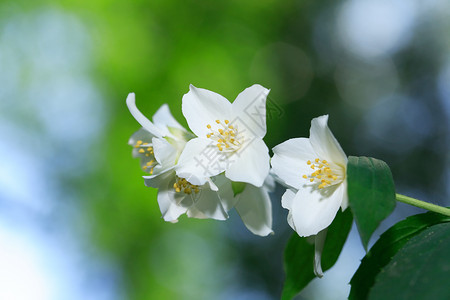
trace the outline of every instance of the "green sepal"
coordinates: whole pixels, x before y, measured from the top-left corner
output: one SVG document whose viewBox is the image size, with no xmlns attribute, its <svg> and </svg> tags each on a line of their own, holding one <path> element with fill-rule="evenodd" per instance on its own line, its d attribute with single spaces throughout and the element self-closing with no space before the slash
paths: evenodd
<svg viewBox="0 0 450 300">
<path fill-rule="evenodd" d="M 235 198 L 236 196 L 244 191 L 246 186 L 246 183 L 242 182 L 236 182 L 232 181 L 232 188 L 234 195 Z"/>
</svg>

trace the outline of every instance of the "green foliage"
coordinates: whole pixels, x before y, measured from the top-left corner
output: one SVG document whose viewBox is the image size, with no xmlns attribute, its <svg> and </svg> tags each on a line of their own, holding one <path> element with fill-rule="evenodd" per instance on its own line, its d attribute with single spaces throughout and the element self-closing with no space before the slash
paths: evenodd
<svg viewBox="0 0 450 300">
<path fill-rule="evenodd" d="M 246 183 L 240 182 L 234 182 L 233 180 L 232 184 L 232 188 L 234 195 L 235 196 L 236 196 L 244 191 L 245 187 L 246 187 Z"/>
<path fill-rule="evenodd" d="M 286 276 L 282 294 L 282 299 L 291 299 L 303 289 L 315 277 L 313 269 L 314 253 L 314 244 L 307 241 L 310 238 L 300 237 L 294 232 L 289 240 L 285 250 L 284 261 Z M 352 215 L 349 209 L 344 212 L 338 211 L 335 219 L 328 229 L 327 235 L 322 256 L 322 266 L 324 271 L 330 269 L 336 262 L 341 252 L 351 228 L 352 220 Z"/>
<path fill-rule="evenodd" d="M 391 172 L 387 164 L 381 160 L 365 157 L 358 157 L 350 156 L 348 162 L 347 173 L 349 204 L 354 216 L 363 245 L 366 250 L 371 236 L 380 223 L 392 212 L 395 207 L 396 202 L 395 195 L 395 188 Z"/>
<path fill-rule="evenodd" d="M 420 233 L 410 239 L 397 253 L 385 268 L 379 274 L 369 296 L 370 299 L 396 300 L 401 299 L 428 299 L 441 300 L 450 299 L 450 290 L 448 286 L 450 282 L 450 262 L 448 258 L 450 251 L 450 223 L 438 224 L 424 230 Z"/>
<path fill-rule="evenodd" d="M 352 287 L 349 297 L 350 300 L 359 299 L 367 299 L 371 288 L 374 285 L 377 276 L 384 267 L 389 264 L 390 272 L 392 272 L 392 265 L 398 259 L 396 253 L 405 251 L 407 242 L 415 236 L 422 236 L 422 232 L 431 226 L 444 222 L 450 222 L 450 218 L 436 213 L 429 212 L 424 214 L 414 215 L 398 223 L 382 234 L 380 238 L 370 250 L 364 258 L 359 268 L 352 278 L 350 283 Z M 411 264 L 411 268 L 415 268 L 420 271 L 418 267 L 419 260 L 413 260 L 407 263 Z M 429 245 L 429 248 L 417 253 L 419 256 L 429 252 L 433 246 Z M 411 278 L 410 276 L 399 269 L 400 275 Z M 391 299 L 402 299 L 400 297 Z M 404 289 L 401 293 L 407 292 Z M 414 243 L 418 239 L 414 238 Z M 448 256 L 443 255 L 444 259 Z M 432 300 L 437 298 L 428 298 Z M 426 241 L 426 243 L 431 242 L 433 241 Z M 404 255 L 400 254 L 401 258 Z M 399 250 L 405 247 L 403 250 Z"/>
</svg>

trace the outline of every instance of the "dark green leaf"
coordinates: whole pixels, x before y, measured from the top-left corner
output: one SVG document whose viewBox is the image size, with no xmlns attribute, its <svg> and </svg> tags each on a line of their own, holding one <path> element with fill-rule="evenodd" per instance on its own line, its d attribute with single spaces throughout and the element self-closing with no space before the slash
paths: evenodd
<svg viewBox="0 0 450 300">
<path fill-rule="evenodd" d="M 246 187 L 246 183 L 242 182 L 234 182 L 233 180 L 232 184 L 232 188 L 234 195 L 235 196 L 236 196 L 244 191 L 245 187 Z"/>
<path fill-rule="evenodd" d="M 369 299 L 397 300 L 400 299 L 422 299 L 445 300 L 450 299 L 450 261 L 449 257 L 450 249 L 450 223 L 441 223 L 433 226 L 424 230 L 410 239 L 396 254 L 385 268 L 377 275 L 375 283 L 369 294 Z"/>
<path fill-rule="evenodd" d="M 392 212 L 396 204 L 394 183 L 390 169 L 385 162 L 372 158 L 350 156 L 348 162 L 347 173 L 349 204 L 356 222 L 363 246 L 367 250 L 368 243 L 373 233 L 380 223 L 383 220 Z"/>
<path fill-rule="evenodd" d="M 430 226 L 443 222 L 449 222 L 450 218 L 436 213 L 429 212 L 423 214 L 415 215 L 399 222 L 382 234 L 379 239 L 363 259 L 359 268 L 351 280 L 351 289 L 349 297 L 350 300 L 361 299 L 367 299 L 368 294 L 375 281 L 375 278 L 382 268 L 387 265 L 392 258 L 397 252 L 401 248 L 405 245 L 408 240 Z"/>
<path fill-rule="evenodd" d="M 288 242 L 284 256 L 286 278 L 283 289 L 282 295 L 282 299 L 291 299 L 297 294 L 315 277 L 313 269 L 314 251 L 314 244 L 309 242 L 308 238 L 300 237 L 294 232 Z M 351 227 L 352 221 L 352 214 L 348 209 L 344 212 L 338 211 L 335 219 L 328 229 L 327 235 L 322 256 L 322 266 L 324 271 L 330 269 L 336 262 L 344 245 Z"/>
</svg>

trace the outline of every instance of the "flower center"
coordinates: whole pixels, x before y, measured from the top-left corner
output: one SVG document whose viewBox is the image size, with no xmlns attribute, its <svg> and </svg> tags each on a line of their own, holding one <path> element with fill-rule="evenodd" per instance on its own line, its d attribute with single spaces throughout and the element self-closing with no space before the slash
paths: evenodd
<svg viewBox="0 0 450 300">
<path fill-rule="evenodd" d="M 237 126 L 232 125 L 229 120 L 225 120 L 222 122 L 219 120 L 215 120 L 216 124 L 221 127 L 216 130 L 213 130 L 211 125 L 209 124 L 206 126 L 211 132 L 206 135 L 206 137 L 214 141 L 219 151 L 229 152 L 233 152 L 239 149 L 242 145 L 243 141 L 243 137 L 239 133 Z"/>
<path fill-rule="evenodd" d="M 317 158 L 312 162 L 308 159 L 307 164 L 314 172 L 309 175 L 303 175 L 302 177 L 312 182 L 319 183 L 318 189 L 321 189 L 333 185 L 342 181 L 342 177 L 339 171 L 332 167 L 330 165 L 326 160 L 321 160 Z"/>
<path fill-rule="evenodd" d="M 134 146 L 134 147 L 139 149 L 138 150 L 139 155 L 142 159 L 142 169 L 146 172 L 150 172 L 148 173 L 153 174 L 153 170 L 157 163 L 154 157 L 154 153 L 153 149 L 152 144 L 148 143 L 144 143 L 142 140 L 138 140 Z"/>
<path fill-rule="evenodd" d="M 198 194 L 200 191 L 200 189 L 198 185 L 194 185 L 187 181 L 186 179 L 177 177 L 176 181 L 173 186 L 174 190 L 178 193 L 182 193 L 189 195 L 193 194 Z"/>
</svg>

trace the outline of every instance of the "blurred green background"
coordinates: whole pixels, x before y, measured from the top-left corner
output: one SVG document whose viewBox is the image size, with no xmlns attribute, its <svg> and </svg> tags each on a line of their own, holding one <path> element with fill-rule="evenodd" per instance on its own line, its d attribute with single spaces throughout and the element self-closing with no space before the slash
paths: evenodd
<svg viewBox="0 0 450 300">
<path fill-rule="evenodd" d="M 0 299 L 279 299 L 283 281 L 282 252 L 291 231 L 285 220 L 287 212 L 280 207 L 281 186 L 273 195 L 274 227 L 275 235 L 264 238 L 253 236 L 234 213 L 226 222 L 181 218 L 178 224 L 164 223 L 156 201 L 156 191 L 145 187 L 138 161 L 133 159 L 127 138 L 140 127 L 126 109 L 125 100 L 128 92 L 135 92 L 138 108 L 150 118 L 161 104 L 168 103 L 174 116 L 186 126 L 181 110 L 181 98 L 191 84 L 220 93 L 231 101 L 245 88 L 255 83 L 270 88 L 267 145 L 271 148 L 291 137 L 308 136 L 311 118 L 330 113 L 330 127 L 348 155 L 365 155 L 383 159 L 391 166 L 399 192 L 441 205 L 450 205 L 449 131 L 450 97 L 450 3 L 444 0 L 422 1 L 415 0 L 279 1 L 270 0 L 248 1 L 121 1 L 103 0 L 81 1 L 3 1 L 0 7 Z M 349 289 L 347 284 L 364 254 L 354 229 L 338 265 L 321 280 L 315 280 L 298 299 L 345 299 Z M 381 227 L 381 232 L 400 219 L 419 210 L 399 204 L 396 211 Z"/>
</svg>

